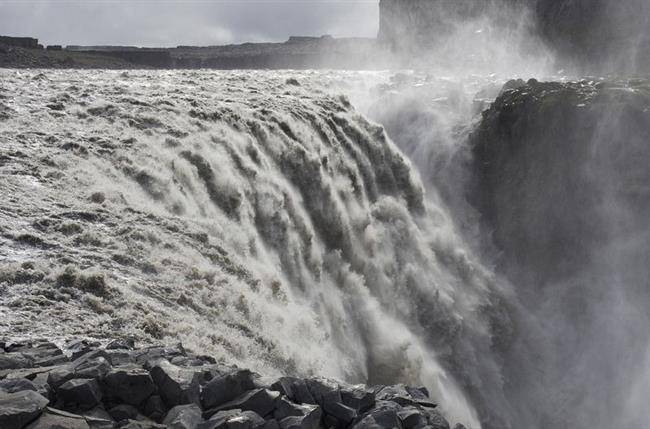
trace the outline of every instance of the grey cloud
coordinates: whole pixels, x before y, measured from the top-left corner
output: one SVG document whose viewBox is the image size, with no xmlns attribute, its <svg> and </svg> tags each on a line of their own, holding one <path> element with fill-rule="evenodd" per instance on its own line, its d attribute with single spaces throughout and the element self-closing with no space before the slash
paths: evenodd
<svg viewBox="0 0 650 429">
<path fill-rule="evenodd" d="M 0 0 L 0 34 L 34 36 L 49 44 L 109 44 L 151 46 L 174 46 L 180 44 L 208 45 L 213 44 L 238 43 L 249 41 L 284 41 L 291 35 L 312 35 L 331 34 L 337 36 L 358 36 L 375 37 L 378 25 L 378 0 L 293 0 L 157 1 L 151 0 L 129 1 L 110 0 L 90 1 L 47 0 L 33 1 Z"/>
</svg>

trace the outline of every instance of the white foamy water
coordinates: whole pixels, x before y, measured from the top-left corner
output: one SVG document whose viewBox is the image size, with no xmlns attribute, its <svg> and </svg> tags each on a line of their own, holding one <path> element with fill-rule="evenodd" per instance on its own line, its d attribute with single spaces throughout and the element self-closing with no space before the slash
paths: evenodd
<svg viewBox="0 0 650 429">
<path fill-rule="evenodd" d="M 51 337 L 133 335 L 143 340 L 177 341 L 265 373 L 318 374 L 354 382 L 427 384 L 449 418 L 477 429 L 477 417 L 464 392 L 483 392 L 486 409 L 506 407 L 501 391 L 501 371 L 490 350 L 509 329 L 509 319 L 500 309 L 502 294 L 492 274 L 475 260 L 429 176 L 426 191 L 416 171 L 381 127 L 364 118 L 345 96 L 372 114 L 374 101 L 387 94 L 376 85 L 388 81 L 388 73 L 193 72 L 3 71 L 0 86 L 0 137 L 3 142 L 0 168 L 2 285 L 0 335 Z"/>
</svg>

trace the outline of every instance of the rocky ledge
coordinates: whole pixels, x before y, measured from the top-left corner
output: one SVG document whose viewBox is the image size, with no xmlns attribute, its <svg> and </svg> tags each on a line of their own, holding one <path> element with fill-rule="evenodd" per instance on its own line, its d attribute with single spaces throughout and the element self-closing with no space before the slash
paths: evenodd
<svg viewBox="0 0 650 429">
<path fill-rule="evenodd" d="M 320 377 L 302 379 L 293 377 L 266 378 L 247 370 L 217 362 L 214 358 L 189 353 L 181 346 L 152 346 L 136 348 L 131 340 L 119 339 L 106 344 L 85 340 L 72 341 L 60 347 L 48 341 L 0 342 L 0 425 L 1 429 L 101 428 L 249 429 L 384 428 L 414 428 L 449 429 L 449 423 L 437 410 L 426 388 L 402 385 L 376 386 L 352 385 Z M 465 429 L 459 424 L 454 429 Z"/>
</svg>

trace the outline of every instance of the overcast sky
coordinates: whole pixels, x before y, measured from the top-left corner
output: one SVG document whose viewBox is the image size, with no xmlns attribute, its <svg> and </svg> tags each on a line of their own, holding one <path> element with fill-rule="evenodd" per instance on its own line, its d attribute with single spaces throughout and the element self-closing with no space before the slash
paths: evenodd
<svg viewBox="0 0 650 429">
<path fill-rule="evenodd" d="M 238 43 L 249 41 L 284 41 L 291 35 L 322 35 L 375 37 L 378 29 L 378 0 L 154 0 L 0 0 L 0 35 L 30 36 L 39 38 L 43 44 L 100 44 L 154 46 L 174 46 L 182 44 L 204 45 Z"/>
</svg>

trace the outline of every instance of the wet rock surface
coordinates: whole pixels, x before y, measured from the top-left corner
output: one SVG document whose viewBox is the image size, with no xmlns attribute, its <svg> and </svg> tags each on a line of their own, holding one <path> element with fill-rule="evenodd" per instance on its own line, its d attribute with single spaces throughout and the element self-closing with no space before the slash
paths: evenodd
<svg viewBox="0 0 650 429">
<path fill-rule="evenodd" d="M 179 347 L 162 347 L 136 348 L 131 341 L 124 352 L 132 363 L 112 365 L 104 358 L 116 343 L 87 342 L 87 352 L 75 361 L 47 367 L 38 372 L 37 367 L 7 370 L 0 373 L 0 426 L 4 429 L 44 429 L 57 428 L 78 429 L 95 428 L 250 429 L 384 428 L 426 428 L 449 429 L 449 424 L 437 410 L 426 389 L 421 387 L 350 385 L 321 377 L 304 379 L 291 377 L 268 379 L 255 373 L 232 366 L 216 365 L 214 359 L 190 353 Z M 68 356 L 79 353 L 78 342 L 70 342 L 61 348 L 45 340 L 37 343 L 18 346 L 4 342 L 1 355 L 11 358 L 28 350 L 38 349 L 40 357 L 46 359 L 53 356 Z M 78 371 L 83 363 L 99 366 L 104 370 Z M 44 383 L 51 394 L 49 399 L 36 392 Z M 152 360 L 142 361 L 141 356 L 153 356 Z M 179 365 L 170 364 L 169 359 L 175 359 Z M 38 379 L 48 381 L 36 386 Z"/>
<path fill-rule="evenodd" d="M 491 231 L 494 242 L 503 253 L 501 261 L 512 277 L 523 284 L 531 284 L 531 279 L 523 274 L 531 272 L 549 279 L 575 275 L 591 262 L 592 249 L 605 245 L 611 236 L 607 223 L 610 219 L 599 210 L 611 191 L 621 210 L 630 210 L 628 226 L 620 225 L 621 231 L 643 222 L 650 213 L 650 194 L 646 185 L 650 179 L 647 162 L 650 157 L 650 147 L 647 143 L 650 135 L 650 81 L 642 79 L 611 81 L 593 78 L 570 83 L 527 81 L 510 81 L 491 107 L 484 112 L 482 122 L 472 137 L 475 162 L 473 201 L 483 217 L 486 230 Z M 607 175 L 600 172 L 612 169 Z"/>
</svg>

